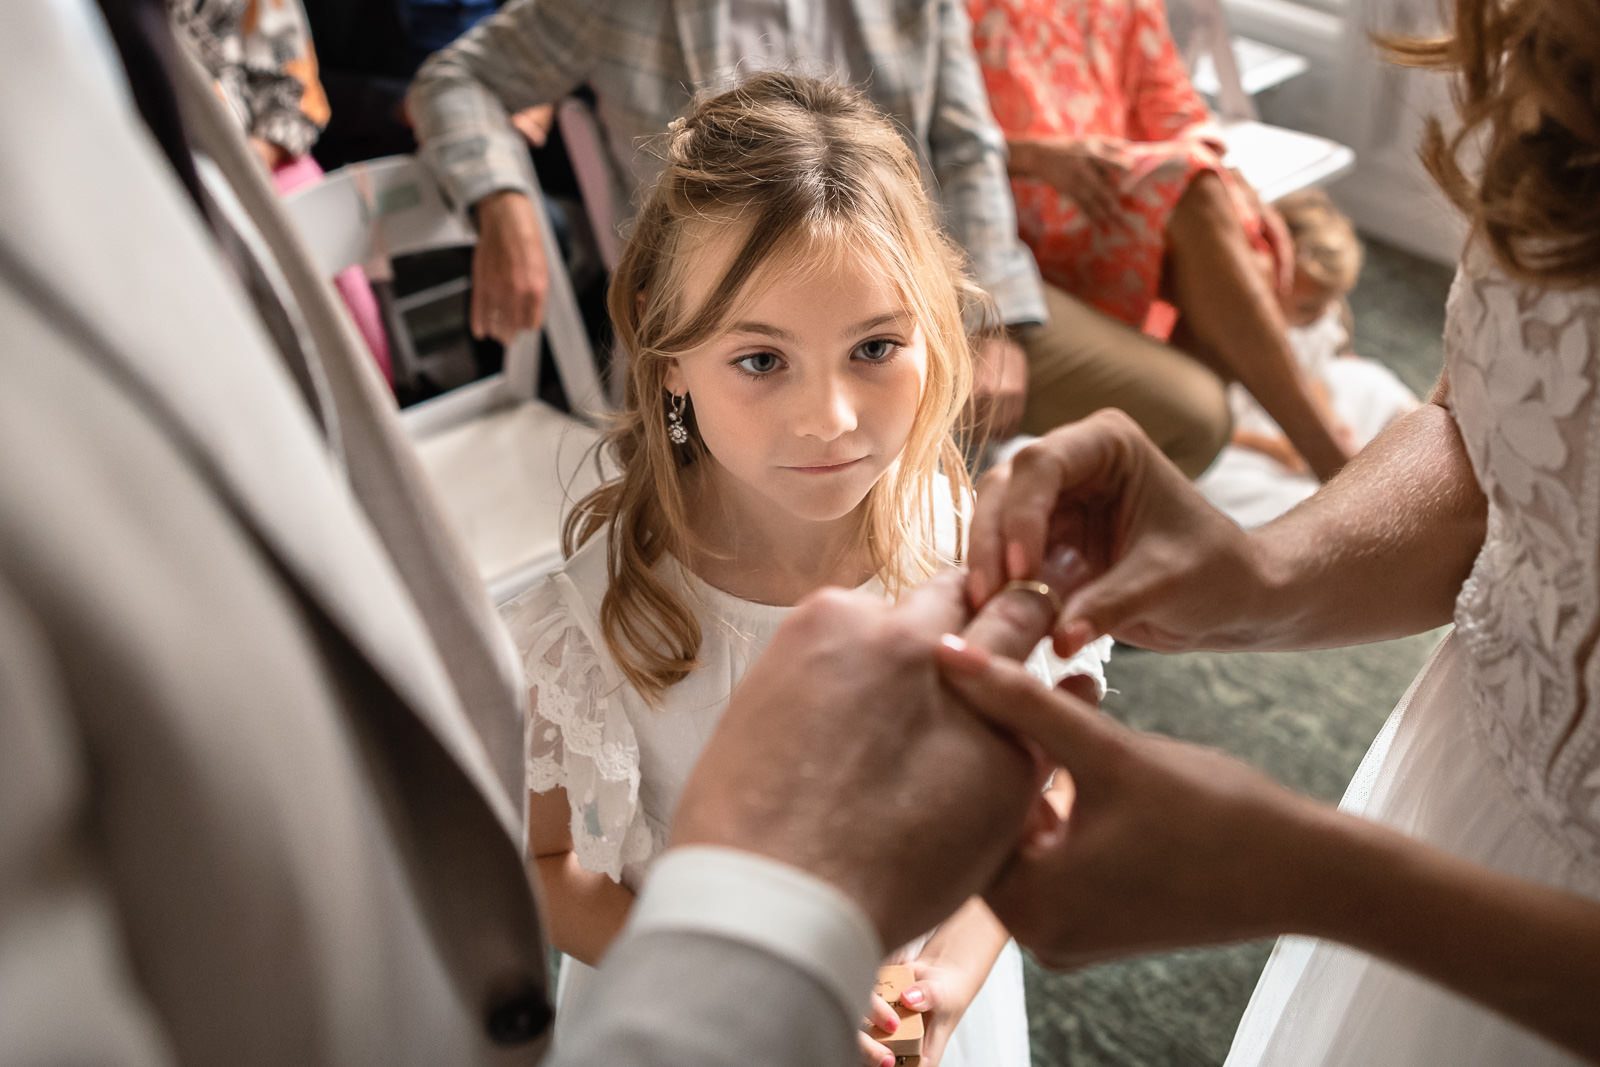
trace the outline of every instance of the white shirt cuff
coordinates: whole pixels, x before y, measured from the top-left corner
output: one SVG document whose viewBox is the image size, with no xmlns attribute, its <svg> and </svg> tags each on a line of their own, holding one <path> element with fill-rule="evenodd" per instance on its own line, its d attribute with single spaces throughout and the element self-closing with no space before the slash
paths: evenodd
<svg viewBox="0 0 1600 1067">
<path fill-rule="evenodd" d="M 877 934 L 864 912 L 837 888 L 799 869 L 740 850 L 708 846 L 687 846 L 669 849 L 655 861 L 627 922 L 628 935 L 654 930 L 692 931 L 748 943 L 801 968 L 832 991 L 852 1023 L 863 1013 L 883 951 Z"/>
</svg>

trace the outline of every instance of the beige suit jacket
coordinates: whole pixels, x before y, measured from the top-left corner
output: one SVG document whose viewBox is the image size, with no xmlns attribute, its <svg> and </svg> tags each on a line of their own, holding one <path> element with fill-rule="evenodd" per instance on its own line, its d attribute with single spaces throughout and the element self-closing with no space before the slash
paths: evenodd
<svg viewBox="0 0 1600 1067">
<path fill-rule="evenodd" d="M 536 1062 L 546 1050 L 545 951 L 522 856 L 520 701 L 515 665 L 482 588 L 423 490 L 380 383 L 233 128 L 195 70 L 179 80 L 196 145 L 213 157 L 260 234 L 312 355 L 275 347 L 206 228 L 132 110 L 92 4 L 77 0 L 7 4 L 0 70 L 11 106 L 0 110 L 0 1064 L 374 1065 Z M 786 1063 L 824 1063 L 848 1049 L 848 1024 L 816 983 L 752 949 L 680 933 L 624 941 L 612 972 L 614 1015 L 593 1020 L 564 1062 L 751 1063 L 768 1040 Z M 735 989 L 757 990 L 754 1010 L 783 1013 L 778 1034 L 723 1036 Z"/>
</svg>

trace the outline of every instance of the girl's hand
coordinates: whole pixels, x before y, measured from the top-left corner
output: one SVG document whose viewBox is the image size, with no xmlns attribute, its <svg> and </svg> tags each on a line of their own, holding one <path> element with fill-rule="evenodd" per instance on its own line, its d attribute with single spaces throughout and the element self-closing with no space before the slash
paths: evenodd
<svg viewBox="0 0 1600 1067">
<path fill-rule="evenodd" d="M 901 994 L 901 1004 L 922 1014 L 924 1025 L 921 1058 L 921 1067 L 938 1067 L 951 1035 L 977 993 L 986 975 L 973 974 L 971 969 L 955 961 L 934 957 L 920 956 L 910 963 L 917 981 Z"/>
<path fill-rule="evenodd" d="M 875 1027 L 892 1035 L 899 1027 L 899 1017 L 894 1008 L 881 996 L 875 992 L 870 995 L 868 1016 L 863 1020 L 861 1031 L 858 1035 L 858 1044 L 862 1054 L 862 1067 L 893 1067 L 895 1056 L 887 1047 L 870 1037 L 869 1032 Z"/>
</svg>

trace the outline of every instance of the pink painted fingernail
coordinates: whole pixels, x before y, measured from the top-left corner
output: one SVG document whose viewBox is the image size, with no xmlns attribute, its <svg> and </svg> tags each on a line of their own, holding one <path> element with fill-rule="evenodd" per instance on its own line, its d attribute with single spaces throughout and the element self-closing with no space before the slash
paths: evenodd
<svg viewBox="0 0 1600 1067">
<path fill-rule="evenodd" d="M 924 1002 L 924 996 L 920 989 L 913 988 L 907 990 L 902 994 L 900 999 L 902 1003 L 911 1008 L 920 1008 Z"/>
<path fill-rule="evenodd" d="M 896 1058 L 893 1053 L 886 1053 L 882 1060 L 880 1062 L 880 1067 L 895 1067 Z"/>
<path fill-rule="evenodd" d="M 1053 643 L 1058 656 L 1069 657 L 1075 654 L 1096 638 L 1092 625 L 1086 620 L 1077 619 L 1058 631 Z"/>
<path fill-rule="evenodd" d="M 898 1016 L 890 1016 L 880 1028 L 889 1034 L 895 1033 L 899 1028 L 900 1024 Z"/>
<path fill-rule="evenodd" d="M 988 655 L 985 651 L 970 644 L 957 634 L 948 633 L 939 638 L 940 649 L 939 660 L 948 669 L 967 674 L 980 674 L 987 668 L 989 663 Z"/>
</svg>

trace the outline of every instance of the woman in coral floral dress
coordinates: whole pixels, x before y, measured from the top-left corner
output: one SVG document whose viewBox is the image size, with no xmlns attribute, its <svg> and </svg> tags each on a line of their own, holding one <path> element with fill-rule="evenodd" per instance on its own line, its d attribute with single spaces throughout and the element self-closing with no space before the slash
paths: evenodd
<svg viewBox="0 0 1600 1067">
<path fill-rule="evenodd" d="M 969 0 L 976 44 L 996 120 L 1007 135 L 1020 234 L 1034 252 L 1045 281 L 1138 328 L 1144 325 L 1157 299 L 1169 300 L 1180 313 L 1173 342 L 1226 377 L 1241 381 L 1276 420 L 1318 475 L 1326 478 L 1349 457 L 1348 438 L 1313 397 L 1288 345 L 1274 293 L 1293 260 L 1275 216 L 1221 165 L 1222 145 L 1208 109 L 1191 85 L 1166 23 L 1161 0 Z"/>
</svg>

